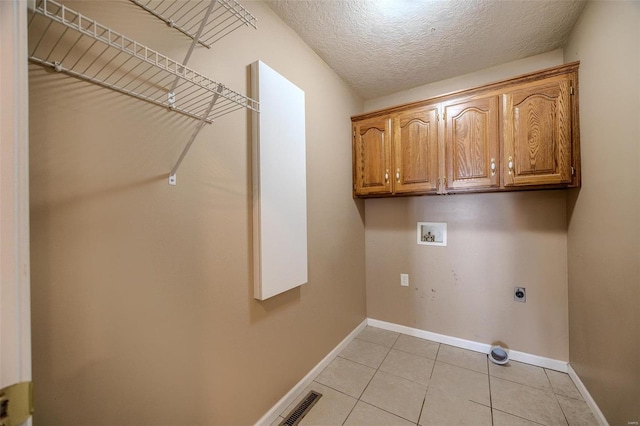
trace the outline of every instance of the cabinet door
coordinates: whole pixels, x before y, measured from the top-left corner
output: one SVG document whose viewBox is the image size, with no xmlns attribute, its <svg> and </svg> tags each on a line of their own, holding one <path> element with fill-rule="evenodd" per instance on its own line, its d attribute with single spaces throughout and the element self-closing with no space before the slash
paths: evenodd
<svg viewBox="0 0 640 426">
<path fill-rule="evenodd" d="M 437 108 L 433 106 L 427 106 L 400 113 L 393 118 L 393 140 L 394 168 L 392 176 L 394 180 L 394 193 L 408 193 L 412 192 L 423 193 L 435 191 L 438 174 L 437 151 L 438 128 L 437 123 Z"/>
<path fill-rule="evenodd" d="M 496 187 L 500 186 L 499 173 L 498 95 L 481 98 L 449 102 L 445 104 L 445 167 L 447 179 L 446 188 L 450 190 Z"/>
<path fill-rule="evenodd" d="M 521 85 L 517 89 L 503 95 L 503 122 L 504 136 L 503 173 L 505 186 L 553 184 L 571 183 L 571 131 L 572 127 L 571 108 L 571 76 L 563 75 Z"/>
<path fill-rule="evenodd" d="M 373 118 L 354 123 L 354 134 L 353 151 L 354 195 L 386 194 L 391 192 L 391 160 L 390 121 L 388 117 Z"/>
</svg>

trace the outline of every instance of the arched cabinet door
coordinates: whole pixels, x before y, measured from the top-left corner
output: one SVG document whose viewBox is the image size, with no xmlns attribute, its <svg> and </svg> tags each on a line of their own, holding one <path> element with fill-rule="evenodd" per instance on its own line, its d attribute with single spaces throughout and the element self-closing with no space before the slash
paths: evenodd
<svg viewBox="0 0 640 426">
<path fill-rule="evenodd" d="M 553 77 L 519 86 L 516 90 L 506 92 L 502 97 L 504 143 L 503 162 L 504 187 L 513 186 L 557 184 L 570 184 L 572 179 L 572 105 L 572 73 Z"/>
<path fill-rule="evenodd" d="M 499 155 L 500 151 L 498 111 L 498 95 L 484 97 L 456 100 L 445 103 L 444 109 L 445 127 L 445 154 L 446 186 L 447 190 L 458 190 L 500 187 L 499 168 Z"/>
<path fill-rule="evenodd" d="M 426 106 L 398 113 L 393 119 L 393 145 L 394 163 L 392 177 L 395 193 L 424 193 L 435 192 L 437 188 L 438 170 L 438 112 L 436 106 Z"/>
<path fill-rule="evenodd" d="M 391 194 L 392 190 L 391 175 L 392 171 L 391 154 L 390 117 L 384 116 L 354 122 L 353 127 L 353 172 L 354 192 L 356 196 L 381 194 Z"/>
</svg>

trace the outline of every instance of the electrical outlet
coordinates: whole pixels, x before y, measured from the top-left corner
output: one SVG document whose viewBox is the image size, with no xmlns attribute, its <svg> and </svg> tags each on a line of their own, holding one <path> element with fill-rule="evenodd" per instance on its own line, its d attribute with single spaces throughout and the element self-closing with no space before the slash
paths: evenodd
<svg viewBox="0 0 640 426">
<path fill-rule="evenodd" d="M 400 280 L 401 286 L 409 286 L 409 278 L 408 274 L 400 274 Z"/>
<path fill-rule="evenodd" d="M 514 287 L 514 301 L 523 303 L 526 302 L 526 288 L 522 287 Z"/>
</svg>

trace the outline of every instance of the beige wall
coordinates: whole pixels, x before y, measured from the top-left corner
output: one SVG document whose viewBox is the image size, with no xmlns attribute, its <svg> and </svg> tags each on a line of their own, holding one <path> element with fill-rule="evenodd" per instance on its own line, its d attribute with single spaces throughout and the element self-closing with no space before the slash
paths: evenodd
<svg viewBox="0 0 640 426">
<path fill-rule="evenodd" d="M 519 60 L 488 68 L 472 73 L 459 76 L 410 89 L 386 96 L 365 101 L 365 111 L 371 111 L 409 102 L 418 101 L 445 94 L 475 87 L 485 84 L 510 78 L 523 74 L 541 69 L 555 66 L 563 63 L 563 52 L 561 48 L 552 51 Z"/>
<path fill-rule="evenodd" d="M 531 192 L 373 199 L 366 200 L 367 313 L 369 317 L 456 337 L 486 343 L 501 341 L 512 349 L 560 360 L 568 360 L 567 255 L 566 203 L 564 191 L 537 191 Z M 443 82 L 425 86 L 380 100 L 366 102 L 365 109 L 370 110 L 436 95 L 502 79 L 562 63 L 562 52 L 554 51 L 548 53 Z M 417 221 L 448 223 L 448 247 L 422 246 L 416 243 Z M 513 302 L 513 286 L 524 286 L 527 290 L 526 304 Z M 409 273 L 410 287 L 400 287 L 399 273 Z"/>
<path fill-rule="evenodd" d="M 252 273 L 249 114 L 239 110 L 204 128 L 179 170 L 177 187 L 168 186 L 167 176 L 195 125 L 192 120 L 108 90 L 31 65 L 30 70 L 33 366 L 35 387 L 35 425 L 244 425 L 254 423 L 365 318 L 365 277 L 363 203 L 351 199 L 350 116 L 362 111 L 362 101 L 288 28 L 261 2 L 248 2 L 244 5 L 258 18 L 259 30 L 241 29 L 215 45 L 211 51 L 197 49 L 191 66 L 241 92 L 248 93 L 248 65 L 259 58 L 306 91 L 309 284 L 263 302 L 253 300 Z M 74 2 L 74 8 L 181 60 L 189 42 L 129 2 Z"/>
<path fill-rule="evenodd" d="M 573 31 L 565 52 L 567 61 L 580 60 L 580 101 L 583 187 L 568 197 L 569 223 L 568 227 L 570 362 L 607 418 L 611 425 L 625 425 L 640 421 L 640 182 L 638 171 L 640 167 L 640 3 L 635 2 L 589 2 Z"/>
</svg>

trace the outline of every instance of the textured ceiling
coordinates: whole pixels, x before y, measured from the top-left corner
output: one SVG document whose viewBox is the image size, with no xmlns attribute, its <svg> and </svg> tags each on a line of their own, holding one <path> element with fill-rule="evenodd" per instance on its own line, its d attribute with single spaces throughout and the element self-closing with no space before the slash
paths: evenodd
<svg viewBox="0 0 640 426">
<path fill-rule="evenodd" d="M 270 7 L 333 69 L 364 99 L 370 99 L 549 51 L 563 46 L 585 4 L 584 0 L 308 0 L 266 0 Z"/>
</svg>

